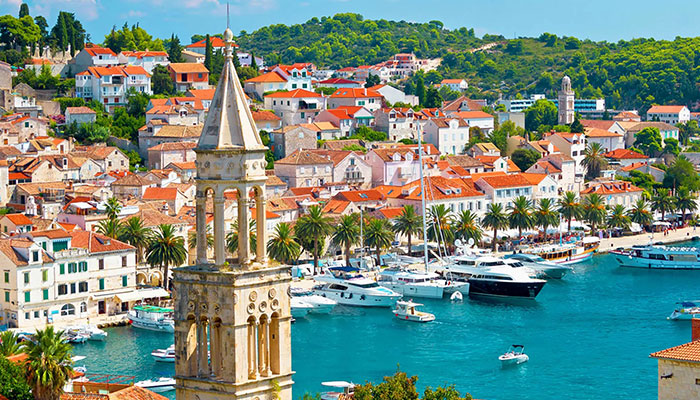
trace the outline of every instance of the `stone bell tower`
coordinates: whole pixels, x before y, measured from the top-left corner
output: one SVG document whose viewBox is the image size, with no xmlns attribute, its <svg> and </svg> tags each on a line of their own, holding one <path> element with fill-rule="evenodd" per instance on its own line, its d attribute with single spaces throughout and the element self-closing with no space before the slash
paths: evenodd
<svg viewBox="0 0 700 400">
<path fill-rule="evenodd" d="M 224 34 L 226 44 L 224 65 L 197 148 L 196 206 L 197 254 L 196 265 L 174 269 L 176 376 L 176 398 L 180 400 L 210 400 L 231 399 L 254 400 L 292 400 L 292 383 L 290 326 L 291 320 L 289 291 L 291 279 L 290 267 L 269 266 L 266 258 L 265 201 L 265 148 L 258 133 L 232 60 L 233 32 L 227 28 Z M 238 241 L 237 257 L 227 253 L 225 238 L 224 191 L 234 191 L 237 199 Z M 209 199 L 213 200 L 214 222 L 214 260 L 207 258 L 206 204 Z M 256 210 L 257 244 L 254 253 L 250 247 L 250 207 L 253 203 Z"/>
<path fill-rule="evenodd" d="M 558 123 L 561 125 L 568 125 L 574 122 L 575 117 L 574 102 L 574 93 L 571 87 L 571 81 L 568 76 L 564 76 L 562 80 L 561 89 L 558 95 Z"/>
</svg>

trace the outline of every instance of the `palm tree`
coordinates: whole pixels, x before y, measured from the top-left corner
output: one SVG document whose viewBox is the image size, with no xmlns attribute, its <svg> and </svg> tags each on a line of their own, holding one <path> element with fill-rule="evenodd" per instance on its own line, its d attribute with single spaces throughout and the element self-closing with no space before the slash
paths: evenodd
<svg viewBox="0 0 700 400">
<path fill-rule="evenodd" d="M 275 230 L 267 245 L 267 252 L 271 258 L 282 263 L 289 264 L 297 259 L 301 251 L 301 245 L 297 242 L 291 227 L 288 223 L 280 223 L 276 225 Z"/>
<path fill-rule="evenodd" d="M 107 201 L 105 205 L 105 212 L 109 219 L 115 220 L 118 216 L 121 211 L 122 207 L 118 200 L 114 197 L 110 197 Z"/>
<path fill-rule="evenodd" d="M 342 216 L 335 227 L 335 229 L 331 237 L 331 241 L 335 245 L 343 248 L 346 262 L 346 266 L 350 266 L 350 247 L 355 244 L 359 243 L 359 238 L 360 228 L 357 215 L 354 214 Z"/>
<path fill-rule="evenodd" d="M 325 216 L 320 205 L 316 205 L 309 207 L 309 213 L 298 219 L 295 229 L 297 236 L 305 238 L 309 240 L 313 240 L 313 247 L 314 273 L 318 269 L 319 247 L 319 243 L 321 241 L 325 242 L 326 237 L 332 233 L 333 229 L 331 223 L 332 222 L 331 218 Z M 320 247 L 323 248 L 323 244 Z"/>
<path fill-rule="evenodd" d="M 429 216 L 427 234 L 429 240 L 434 241 L 438 243 L 443 242 L 444 246 L 446 247 L 450 245 L 454 242 L 454 233 L 452 229 L 453 216 L 451 210 L 443 204 L 439 204 L 431 207 Z"/>
<path fill-rule="evenodd" d="M 554 208 L 554 201 L 549 198 L 540 199 L 535 210 L 533 214 L 534 220 L 534 224 L 543 228 L 545 239 L 547 236 L 547 228 L 550 226 L 559 226 L 559 216 L 558 212 Z"/>
<path fill-rule="evenodd" d="M 114 239 L 117 239 L 123 235 L 124 227 L 123 223 L 117 219 L 110 218 L 100 222 L 97 227 L 97 232 Z"/>
<path fill-rule="evenodd" d="M 508 216 L 503 212 L 503 206 L 499 203 L 489 203 L 486 209 L 486 213 L 482 220 L 482 225 L 493 229 L 493 235 L 492 250 L 496 251 L 497 233 L 498 230 L 507 228 L 509 224 L 508 220 Z"/>
<path fill-rule="evenodd" d="M 463 240 L 468 241 L 468 239 L 473 239 L 475 243 L 480 241 L 483 235 L 483 232 L 477 221 L 478 221 L 478 216 L 470 211 L 468 210 L 463 210 L 458 216 L 455 222 L 454 231 L 455 229 L 455 236 L 460 238 Z"/>
<path fill-rule="evenodd" d="M 522 234 L 522 230 L 530 228 L 533 226 L 532 206 L 530 201 L 524 196 L 518 196 L 513 200 L 513 204 L 507 207 L 507 211 L 509 212 L 508 219 L 510 228 L 517 229 L 521 238 Z"/>
<path fill-rule="evenodd" d="M 178 266 L 185 263 L 187 255 L 184 242 L 184 238 L 176 235 L 173 226 L 168 224 L 161 224 L 155 233 L 151 242 L 148 248 L 146 260 L 152 266 L 157 266 L 163 269 L 163 287 L 167 289 L 168 273 L 169 266 Z"/>
<path fill-rule="evenodd" d="M 211 250 L 214 246 L 214 236 L 210 225 L 206 225 L 206 236 L 207 248 Z M 197 231 L 190 231 L 188 234 L 188 247 L 190 250 L 196 248 L 197 244 Z"/>
<path fill-rule="evenodd" d="M 689 191 L 687 188 L 679 188 L 676 195 L 676 199 L 675 204 L 677 209 L 682 212 L 682 221 L 684 225 L 686 220 L 685 216 L 687 211 L 694 213 L 697 208 L 697 196 Z"/>
<path fill-rule="evenodd" d="M 140 217 L 132 217 L 127 220 L 126 223 L 123 223 L 123 228 L 118 239 L 119 240 L 128 243 L 136 248 L 137 252 L 137 262 L 141 263 L 143 259 L 143 252 L 148 247 L 152 234 L 152 230 L 144 226 Z"/>
<path fill-rule="evenodd" d="M 610 211 L 607 222 L 608 227 L 612 228 L 616 228 L 627 229 L 631 222 L 630 217 L 626 214 L 624 206 L 620 204 L 616 204 Z"/>
<path fill-rule="evenodd" d="M 17 354 L 21 352 L 22 345 L 18 343 L 19 335 L 11 331 L 5 331 L 0 334 L 0 357 L 6 357 Z"/>
<path fill-rule="evenodd" d="M 407 236 L 408 246 L 408 252 L 411 253 L 412 238 L 414 234 L 420 234 L 422 227 L 422 217 L 416 213 L 413 205 L 405 205 L 400 215 L 394 219 L 392 230 L 399 234 Z"/>
<path fill-rule="evenodd" d="M 651 199 L 651 204 L 652 210 L 661 212 L 662 216 L 662 222 L 665 218 L 665 213 L 674 209 L 674 199 L 671 195 L 669 189 L 659 188 L 656 192 Z"/>
<path fill-rule="evenodd" d="M 607 212 L 607 208 L 602 197 L 598 193 L 594 193 L 586 196 L 583 207 L 585 220 L 591 224 L 591 229 L 594 234 L 596 233 L 596 227 L 604 223 Z"/>
<path fill-rule="evenodd" d="M 238 250 L 238 221 L 234 221 L 231 225 L 231 230 L 227 233 L 225 238 L 227 251 L 231 254 L 235 254 Z M 256 253 L 257 245 L 256 224 L 256 220 L 252 219 L 249 223 L 249 240 L 251 252 L 254 254 Z M 212 238 L 213 241 L 213 235 Z M 213 242 L 212 245 L 213 248 Z"/>
<path fill-rule="evenodd" d="M 367 225 L 364 235 L 364 239 L 367 246 L 376 248 L 377 266 L 381 265 L 381 250 L 385 248 L 389 248 L 394 237 L 394 234 L 391 229 L 389 222 L 384 219 L 371 219 Z"/>
<path fill-rule="evenodd" d="M 649 211 L 648 202 L 643 198 L 639 198 L 632 207 L 626 214 L 630 217 L 630 221 L 641 225 L 642 226 L 646 226 L 652 223 L 653 219 L 653 214 Z"/>
<path fill-rule="evenodd" d="M 582 161 L 582 165 L 587 168 L 586 175 L 589 179 L 597 178 L 602 170 L 607 167 L 607 162 L 603 155 L 605 151 L 604 150 L 600 143 L 592 142 L 584 151 L 584 158 Z"/>
<path fill-rule="evenodd" d="M 24 351 L 28 357 L 26 365 L 27 380 L 31 387 L 35 399 L 48 400 L 58 400 L 63 392 L 63 387 L 71 376 L 73 371 L 71 357 L 72 346 L 64 341 L 62 337 L 63 331 L 54 331 L 53 326 L 49 326 L 45 329 L 37 331 L 32 341 L 25 342 Z"/>
<path fill-rule="evenodd" d="M 568 225 L 567 232 L 571 232 L 571 223 L 572 219 L 577 218 L 581 218 L 583 214 L 583 210 L 581 205 L 577 199 L 576 193 L 570 191 L 566 191 L 558 201 L 558 211 L 561 215 L 567 219 Z"/>
</svg>

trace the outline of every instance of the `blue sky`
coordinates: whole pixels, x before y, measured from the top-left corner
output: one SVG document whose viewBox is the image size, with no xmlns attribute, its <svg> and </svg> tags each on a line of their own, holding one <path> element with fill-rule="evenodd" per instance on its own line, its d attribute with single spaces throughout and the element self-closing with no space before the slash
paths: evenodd
<svg viewBox="0 0 700 400">
<path fill-rule="evenodd" d="M 672 39 L 677 36 L 698 36 L 700 29 L 696 19 L 700 12 L 700 2 L 690 0 L 668 0 L 663 2 L 646 0 L 478 0 L 445 0 L 429 1 L 407 0 L 230 0 L 232 29 L 236 32 L 243 30 L 251 31 L 265 25 L 277 23 L 300 23 L 312 18 L 342 12 L 357 12 L 372 20 L 379 18 L 422 22 L 437 19 L 443 21 L 448 29 L 464 26 L 475 29 L 478 35 L 486 33 L 501 34 L 507 37 L 522 36 L 538 36 L 542 31 L 593 39 L 614 41 L 639 37 L 653 37 L 657 39 Z M 27 0 L 32 15 L 44 15 L 52 26 L 59 10 L 75 12 L 95 42 L 101 42 L 113 25 L 121 26 L 126 20 L 129 24 L 138 23 L 154 36 L 169 37 L 173 32 L 180 36 L 182 43 L 189 43 L 190 36 L 195 33 L 219 33 L 226 28 L 226 0 Z M 0 14 L 16 14 L 22 0 L 0 0 Z"/>
</svg>

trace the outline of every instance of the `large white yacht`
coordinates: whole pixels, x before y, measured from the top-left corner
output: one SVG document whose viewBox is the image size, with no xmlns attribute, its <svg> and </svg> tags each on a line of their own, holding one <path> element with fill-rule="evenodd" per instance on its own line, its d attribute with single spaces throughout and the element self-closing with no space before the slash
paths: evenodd
<svg viewBox="0 0 700 400">
<path fill-rule="evenodd" d="M 378 277 L 379 285 L 390 289 L 404 296 L 424 298 L 442 298 L 445 293 L 451 293 L 458 291 L 468 294 L 468 282 L 451 282 L 444 279 L 435 273 L 424 273 L 413 271 L 403 267 L 397 266 L 387 268 L 381 271 Z"/>
<path fill-rule="evenodd" d="M 525 268 L 515 268 L 505 263 L 503 259 L 491 256 L 480 256 L 468 254 L 452 258 L 452 263 L 434 266 L 435 270 L 442 275 L 444 279 L 469 283 L 469 296 L 476 296 L 503 297 L 534 299 L 545 285 L 547 281 L 530 277 L 530 272 Z"/>
<path fill-rule="evenodd" d="M 515 261 L 519 262 L 524 267 L 529 268 L 534 271 L 537 278 L 546 279 L 561 279 L 574 268 L 566 265 L 553 263 L 545 260 L 538 255 L 525 253 L 517 253 L 515 254 L 508 254 L 503 257 L 506 262 Z"/>
<path fill-rule="evenodd" d="M 626 267 L 650 269 L 676 269 L 680 270 L 685 269 L 700 269 L 700 249 L 693 247 L 680 247 L 676 246 L 650 245 L 637 245 L 627 249 L 617 249 L 610 252 L 616 261 L 621 266 Z"/>
<path fill-rule="evenodd" d="M 352 306 L 383 307 L 389 307 L 394 306 L 397 300 L 401 298 L 401 294 L 397 293 L 390 289 L 381 286 L 375 281 L 356 273 L 360 270 L 350 267 L 336 267 L 324 269 L 324 274 L 313 277 L 315 280 L 324 283 L 313 288 L 313 293 L 319 295 L 329 298 L 340 304 Z"/>
</svg>

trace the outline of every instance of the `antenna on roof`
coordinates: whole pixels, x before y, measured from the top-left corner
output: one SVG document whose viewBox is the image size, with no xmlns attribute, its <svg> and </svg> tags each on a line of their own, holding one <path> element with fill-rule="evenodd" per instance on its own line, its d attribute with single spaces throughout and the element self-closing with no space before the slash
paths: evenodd
<svg viewBox="0 0 700 400">
<path fill-rule="evenodd" d="M 230 24 L 229 9 L 229 3 L 227 0 L 227 28 L 231 29 L 230 28 Z"/>
</svg>

